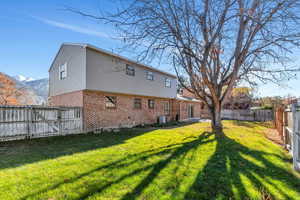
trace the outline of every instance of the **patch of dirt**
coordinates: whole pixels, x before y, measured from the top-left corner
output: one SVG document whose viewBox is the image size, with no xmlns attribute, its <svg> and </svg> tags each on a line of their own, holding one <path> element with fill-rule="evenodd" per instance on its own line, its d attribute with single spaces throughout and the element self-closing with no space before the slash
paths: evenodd
<svg viewBox="0 0 300 200">
<path fill-rule="evenodd" d="M 268 128 L 270 129 L 267 129 L 264 133 L 265 137 L 275 143 L 281 146 L 284 146 L 283 142 L 279 134 L 276 129 Z"/>
</svg>

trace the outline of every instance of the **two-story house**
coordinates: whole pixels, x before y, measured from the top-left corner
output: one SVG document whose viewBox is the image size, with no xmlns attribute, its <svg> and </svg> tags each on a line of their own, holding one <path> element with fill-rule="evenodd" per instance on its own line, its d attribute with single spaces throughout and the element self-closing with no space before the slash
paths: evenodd
<svg viewBox="0 0 300 200">
<path fill-rule="evenodd" d="M 84 126 L 86 130 L 89 130 L 106 127 L 130 127 L 141 124 L 147 124 L 156 123 L 159 117 L 165 116 L 167 121 L 174 120 L 183 120 L 191 118 L 196 118 L 200 116 L 199 110 L 200 106 L 198 100 L 177 96 L 177 77 L 171 74 L 131 60 L 88 44 L 80 44 L 64 43 L 61 46 L 49 70 L 49 104 L 52 106 L 78 106 L 83 107 Z"/>
</svg>

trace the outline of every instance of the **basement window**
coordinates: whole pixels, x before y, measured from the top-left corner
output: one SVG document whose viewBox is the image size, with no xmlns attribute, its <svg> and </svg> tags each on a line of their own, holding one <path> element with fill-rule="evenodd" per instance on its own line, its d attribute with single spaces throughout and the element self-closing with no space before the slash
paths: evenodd
<svg viewBox="0 0 300 200">
<path fill-rule="evenodd" d="M 134 101 L 134 108 L 137 109 L 141 109 L 142 107 L 142 100 L 139 98 L 135 98 Z"/>
<path fill-rule="evenodd" d="M 62 64 L 64 65 L 59 66 L 59 80 L 62 80 L 66 78 L 67 76 L 67 63 Z"/>
<path fill-rule="evenodd" d="M 116 107 L 117 101 L 116 96 L 105 96 L 105 107 L 109 109 L 115 109 Z"/>
<path fill-rule="evenodd" d="M 154 104 L 155 106 L 154 99 L 148 99 L 148 108 L 150 109 L 154 109 Z"/>
<path fill-rule="evenodd" d="M 126 74 L 130 76 L 135 76 L 135 68 L 132 66 L 127 64 L 126 67 Z"/>
</svg>

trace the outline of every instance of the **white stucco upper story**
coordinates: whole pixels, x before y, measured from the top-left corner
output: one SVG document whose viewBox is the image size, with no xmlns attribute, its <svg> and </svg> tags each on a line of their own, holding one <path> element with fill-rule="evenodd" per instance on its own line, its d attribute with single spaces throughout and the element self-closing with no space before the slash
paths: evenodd
<svg viewBox="0 0 300 200">
<path fill-rule="evenodd" d="M 174 75 L 134 61 L 129 59 L 88 44 L 76 44 L 64 43 L 61 46 L 49 70 L 49 96 L 54 96 L 75 91 L 84 90 L 93 90 L 107 92 L 146 96 L 160 97 L 165 98 L 176 98 L 177 84 L 177 79 Z"/>
</svg>

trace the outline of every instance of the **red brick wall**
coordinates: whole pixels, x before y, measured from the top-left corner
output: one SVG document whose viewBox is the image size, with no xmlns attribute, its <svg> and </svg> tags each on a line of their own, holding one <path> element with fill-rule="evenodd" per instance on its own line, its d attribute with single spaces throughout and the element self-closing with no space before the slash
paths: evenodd
<svg viewBox="0 0 300 200">
<path fill-rule="evenodd" d="M 202 102 L 200 106 L 201 107 L 201 111 L 199 112 L 201 112 L 200 117 L 206 119 L 210 119 L 211 117 L 210 111 L 208 107 L 206 106 L 208 105 L 206 105 Z"/>
<path fill-rule="evenodd" d="M 180 120 L 180 101 L 176 100 L 172 100 L 171 107 L 172 111 L 171 120 Z"/>
<path fill-rule="evenodd" d="M 187 97 L 196 98 L 196 95 L 190 92 L 184 88 L 182 90 L 182 96 Z"/>
<path fill-rule="evenodd" d="M 49 105 L 54 106 L 78 106 L 83 107 L 84 128 L 88 131 L 91 130 L 108 127 L 129 127 L 144 124 L 151 124 L 156 123 L 159 116 L 165 115 L 163 103 L 168 101 L 170 104 L 170 113 L 167 117 L 167 121 L 176 120 L 176 115 L 178 115 L 180 120 L 184 120 L 188 119 L 188 104 L 194 104 L 194 117 L 199 119 L 201 112 L 201 104 L 197 102 L 180 101 L 172 99 L 168 99 L 149 97 L 130 95 L 107 93 L 96 91 L 92 91 L 84 90 L 51 97 L 49 100 Z M 114 109 L 109 109 L 105 107 L 105 96 L 117 96 L 117 107 Z M 134 109 L 134 98 L 140 98 L 142 101 L 142 109 Z M 148 99 L 154 99 L 155 103 L 154 109 L 148 109 Z"/>
<path fill-rule="evenodd" d="M 77 92 L 73 92 L 60 95 L 54 96 L 49 98 L 48 103 L 51 106 L 77 106 L 82 107 L 83 105 L 83 91 L 75 91 Z"/>
<path fill-rule="evenodd" d="M 180 120 L 185 120 L 189 119 L 188 112 L 188 105 L 193 105 L 194 107 L 194 118 L 200 118 L 201 110 L 201 104 L 198 102 L 181 101 L 180 101 L 179 105 L 180 111 Z"/>
<path fill-rule="evenodd" d="M 86 129 L 91 130 L 98 128 L 109 127 L 128 127 L 133 126 L 141 124 L 148 124 L 157 123 L 157 116 L 165 115 L 163 106 L 163 102 L 168 101 L 171 103 L 170 99 L 162 99 L 158 98 L 137 96 L 131 95 L 127 95 L 107 93 L 95 91 L 84 91 L 84 112 Z M 117 108 L 111 109 L 105 108 L 105 96 L 117 96 Z M 142 109 L 135 109 L 133 106 L 134 98 L 138 98 L 142 99 Z M 148 99 L 155 99 L 155 105 L 154 109 L 148 109 Z M 168 120 L 172 118 L 170 113 Z"/>
</svg>

